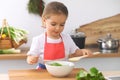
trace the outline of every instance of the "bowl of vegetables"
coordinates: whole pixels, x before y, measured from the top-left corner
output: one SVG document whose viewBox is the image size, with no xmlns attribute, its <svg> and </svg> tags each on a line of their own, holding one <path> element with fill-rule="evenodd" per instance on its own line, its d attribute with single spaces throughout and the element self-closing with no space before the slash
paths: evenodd
<svg viewBox="0 0 120 80">
<path fill-rule="evenodd" d="M 64 77 L 70 74 L 74 67 L 75 66 L 74 63 L 67 61 L 49 61 L 45 63 L 46 68 L 48 72 L 52 75 L 56 77 Z"/>
</svg>

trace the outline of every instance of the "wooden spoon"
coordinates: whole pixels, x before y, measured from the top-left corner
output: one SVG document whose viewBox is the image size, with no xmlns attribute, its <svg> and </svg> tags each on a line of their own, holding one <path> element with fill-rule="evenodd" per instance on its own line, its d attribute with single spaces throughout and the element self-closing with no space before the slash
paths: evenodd
<svg viewBox="0 0 120 80">
<path fill-rule="evenodd" d="M 88 55 L 84 55 L 84 56 L 75 57 L 69 58 L 69 61 L 76 62 L 74 61 L 79 61 L 80 59 L 88 57 Z M 93 55 L 101 54 L 100 53 L 100 52 L 94 52 Z"/>
</svg>

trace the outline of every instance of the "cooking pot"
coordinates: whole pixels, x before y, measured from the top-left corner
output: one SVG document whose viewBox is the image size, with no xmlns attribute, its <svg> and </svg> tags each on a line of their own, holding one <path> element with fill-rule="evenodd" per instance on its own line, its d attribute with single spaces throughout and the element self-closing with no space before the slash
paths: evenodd
<svg viewBox="0 0 120 80">
<path fill-rule="evenodd" d="M 102 38 L 98 39 L 97 43 L 98 41 L 98 44 L 100 51 L 104 53 L 109 52 L 117 52 L 119 47 L 119 40 L 118 39 L 114 39 L 112 38 L 110 33 L 108 33 L 105 38 Z"/>
<path fill-rule="evenodd" d="M 71 37 L 77 46 L 81 49 L 83 49 L 85 46 L 85 41 L 86 37 L 84 32 L 80 32 L 72 31 L 71 33 Z"/>
</svg>

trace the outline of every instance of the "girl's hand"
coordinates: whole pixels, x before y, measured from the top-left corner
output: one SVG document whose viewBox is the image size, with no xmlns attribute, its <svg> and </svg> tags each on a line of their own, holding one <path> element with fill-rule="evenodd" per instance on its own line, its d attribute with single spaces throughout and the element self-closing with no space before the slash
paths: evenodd
<svg viewBox="0 0 120 80">
<path fill-rule="evenodd" d="M 81 49 L 83 56 L 85 55 L 90 56 L 92 56 L 93 55 L 91 51 L 87 49 Z"/>
<path fill-rule="evenodd" d="M 39 57 L 37 56 L 28 56 L 27 59 L 27 63 L 30 64 L 34 64 L 38 62 Z"/>
</svg>

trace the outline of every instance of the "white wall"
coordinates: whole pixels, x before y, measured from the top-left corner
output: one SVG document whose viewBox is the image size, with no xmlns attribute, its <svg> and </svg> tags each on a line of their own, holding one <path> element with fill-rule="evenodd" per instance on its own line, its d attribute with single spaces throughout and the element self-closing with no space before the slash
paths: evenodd
<svg viewBox="0 0 120 80">
<path fill-rule="evenodd" d="M 66 23 L 66 27 L 65 28 L 64 33 L 70 33 L 71 30 L 80 26 L 81 25 L 97 20 L 103 18 L 107 17 L 120 13 L 120 0 L 44 0 L 46 4 L 47 3 L 53 1 L 58 1 L 62 2 L 68 7 L 69 13 L 69 17 Z M 0 26 L 2 26 L 2 21 L 5 17 L 6 18 L 9 24 L 15 27 L 23 28 L 29 31 L 30 32 L 28 36 L 28 43 L 22 46 L 30 46 L 32 38 L 32 37 L 37 35 L 43 32 L 45 30 L 40 27 L 41 25 L 41 17 L 33 14 L 29 14 L 27 8 L 27 4 L 29 0 L 0 0 Z"/>
</svg>

